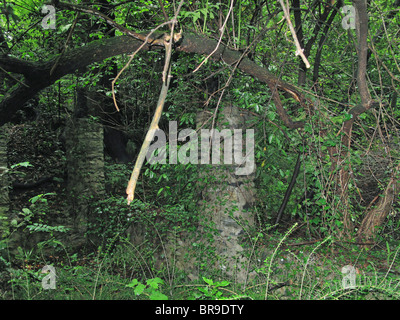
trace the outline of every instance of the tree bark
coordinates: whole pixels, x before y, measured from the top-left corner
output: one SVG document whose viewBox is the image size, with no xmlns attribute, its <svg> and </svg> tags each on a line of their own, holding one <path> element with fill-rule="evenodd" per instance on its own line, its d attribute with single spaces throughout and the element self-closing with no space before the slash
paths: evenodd
<svg viewBox="0 0 400 320">
<path fill-rule="evenodd" d="M 400 181 L 399 177 L 400 169 L 400 163 L 395 170 L 386 188 L 378 201 L 378 203 L 375 207 L 368 211 L 361 224 L 357 232 L 357 237 L 360 242 L 364 240 L 372 239 L 376 236 L 377 232 L 377 227 L 381 226 L 388 215 L 392 208 L 392 205 L 398 195 L 400 188 Z"/>
<path fill-rule="evenodd" d="M 126 36 L 104 40 L 94 41 L 88 45 L 65 52 L 58 62 L 57 66 L 50 76 L 51 69 L 58 59 L 58 55 L 44 62 L 29 62 L 6 56 L 0 56 L 0 66 L 7 71 L 22 74 L 24 77 L 23 84 L 16 85 L 5 95 L 0 103 L 0 111 L 2 115 L 0 119 L 0 125 L 11 121 L 15 112 L 22 108 L 25 102 L 32 98 L 41 90 L 51 85 L 57 80 L 68 74 L 74 73 L 75 71 L 83 68 L 92 63 L 102 61 L 107 58 L 125 53 L 129 53 L 138 48 L 141 43 Z"/>
</svg>

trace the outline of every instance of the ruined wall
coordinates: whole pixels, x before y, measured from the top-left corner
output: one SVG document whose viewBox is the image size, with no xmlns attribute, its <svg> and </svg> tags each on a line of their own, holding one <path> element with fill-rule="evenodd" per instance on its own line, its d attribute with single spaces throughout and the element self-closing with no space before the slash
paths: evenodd
<svg viewBox="0 0 400 320">
<path fill-rule="evenodd" d="M 207 137 L 201 135 L 203 130 L 211 134 L 212 120 L 213 114 L 209 112 L 199 112 L 196 118 L 196 143 L 192 148 L 183 136 L 179 136 L 178 140 L 185 143 L 185 149 L 190 155 L 178 154 L 187 160 L 192 156 L 197 160 L 196 166 L 198 174 L 197 184 L 194 189 L 201 191 L 197 201 L 200 220 L 195 233 L 191 230 L 182 230 L 176 234 L 172 230 L 154 254 L 157 269 L 173 267 L 186 272 L 191 280 L 199 278 L 200 274 L 216 267 L 221 270 L 220 275 L 222 279 L 233 279 L 237 282 L 244 284 L 249 274 L 247 269 L 249 264 L 247 258 L 247 251 L 242 247 L 243 238 L 248 236 L 247 232 L 255 223 L 254 215 L 251 209 L 255 201 L 255 194 L 254 133 L 246 133 L 252 119 L 251 113 L 233 106 L 228 106 L 220 110 L 219 117 L 215 120 L 214 127 L 221 132 L 225 129 L 225 134 L 232 133 L 232 144 L 227 144 L 221 139 L 220 147 L 213 150 L 213 146 L 207 147 Z M 144 240 L 143 228 L 137 225 L 133 225 L 126 230 L 132 244 L 139 247 Z M 225 164 L 225 152 L 231 150 L 231 163 Z M 217 150 L 220 162 L 213 161 L 213 154 Z M 245 158 L 243 162 L 237 161 L 235 152 Z M 236 133 L 241 139 L 235 143 L 235 131 L 243 130 Z M 248 140 L 254 142 L 249 150 Z M 189 130 L 188 137 L 192 134 L 194 130 Z M 170 139 L 173 134 L 170 127 Z M 180 128 L 178 132 L 182 133 L 184 129 Z M 208 165 L 204 159 L 209 159 Z M 249 153 L 246 159 L 245 152 Z M 170 156 L 167 161 L 172 161 Z M 180 158 L 179 163 L 184 159 Z M 252 165 L 248 164 L 253 160 Z"/>
<path fill-rule="evenodd" d="M 0 128 L 0 239 L 8 234 L 9 220 L 8 214 L 9 206 L 9 195 L 10 179 L 8 173 L 7 149 L 8 133 L 8 127 L 9 126 L 5 125 Z"/>
<path fill-rule="evenodd" d="M 74 236 L 71 240 L 73 245 L 80 245 L 84 240 L 84 235 L 87 229 L 88 215 L 88 208 L 91 201 L 105 194 L 104 167 L 103 125 L 86 118 L 79 118 L 68 122 L 65 131 L 68 181 L 67 188 L 69 196 L 69 211 L 73 221 Z"/>
<path fill-rule="evenodd" d="M 220 151 L 221 163 L 208 166 L 201 165 L 200 183 L 204 183 L 202 195 L 203 200 L 199 204 L 204 217 L 204 223 L 208 224 L 216 229 L 216 233 L 214 237 L 214 245 L 218 260 L 217 267 L 229 276 L 234 276 L 238 282 L 244 283 L 248 274 L 248 262 L 241 244 L 242 236 L 246 236 L 246 229 L 254 225 L 254 216 L 250 210 L 255 200 L 255 190 L 254 179 L 255 175 L 254 152 L 254 142 L 250 149 L 246 142 L 245 134 L 250 125 L 251 116 L 246 110 L 242 110 L 234 106 L 226 106 L 221 111 L 215 125 L 220 132 L 224 129 L 228 129 L 233 133 L 235 129 L 242 129 L 242 144 L 232 143 L 234 159 L 235 151 L 248 156 L 247 160 L 253 160 L 253 168 L 244 164 L 240 165 L 233 159 L 231 164 L 224 163 L 223 156 L 227 145 L 221 143 Z M 212 113 L 202 112 L 197 115 L 197 128 L 211 128 L 212 122 Z M 254 135 L 247 131 L 248 138 L 254 140 Z M 210 163 L 213 157 L 210 153 Z M 247 174 L 243 167 L 247 167 Z M 213 153 L 212 146 L 209 152 Z"/>
</svg>

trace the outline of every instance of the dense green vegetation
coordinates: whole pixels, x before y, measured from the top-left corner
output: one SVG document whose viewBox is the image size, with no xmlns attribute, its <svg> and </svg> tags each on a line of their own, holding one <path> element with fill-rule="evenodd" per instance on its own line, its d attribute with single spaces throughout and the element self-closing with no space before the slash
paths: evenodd
<svg viewBox="0 0 400 320">
<path fill-rule="evenodd" d="M 183 1 L 146 0 L 55 1 L 42 12 L 45 1 L 15 0 L 0 3 L 0 125 L 6 128 L 6 164 L 2 167 L 0 140 L 0 181 L 10 199 L 7 214 L 3 214 L 0 200 L 0 299 L 116 299 L 120 300 L 299 299 L 399 299 L 400 249 L 399 193 L 400 189 L 400 101 L 399 97 L 400 63 L 400 1 L 290 1 L 290 21 L 296 32 L 294 39 L 280 1 Z M 252 115 L 249 126 L 255 130 L 254 200 L 249 208 L 255 223 L 236 219 L 243 230 L 241 243 L 246 264 L 246 283 L 241 283 L 235 276 L 223 274 L 216 264 L 223 259 L 215 248 L 220 229 L 207 218 L 201 201 L 207 187 L 216 183 L 207 165 L 156 163 L 144 163 L 138 179 L 133 202 L 127 206 L 125 190 L 158 103 L 165 69 L 166 43 L 158 41 L 168 34 L 175 14 L 178 22 L 174 30 L 184 36 L 172 46 L 171 81 L 158 127 L 168 133 L 170 121 L 177 121 L 179 129 L 196 128 L 198 112 L 203 110 L 218 119 L 219 110 L 233 105 Z M 65 127 L 73 120 L 81 118 L 104 128 L 104 185 L 102 194 L 81 193 L 86 218 L 84 232 L 75 238 L 71 207 L 78 208 L 68 183 L 71 164 Z M 56 289 L 44 289 L 42 268 L 49 265 L 56 269 Z M 342 23 L 352 14 L 341 10 L 346 5 L 352 6 L 357 14 L 353 27 L 344 28 Z M 296 52 L 296 44 L 301 46 L 310 66 Z M 355 278 L 355 286 L 348 287 L 342 281 Z M 136 53 L 146 36 L 153 31 L 149 41 Z M 352 266 L 351 275 L 345 266 Z"/>
</svg>

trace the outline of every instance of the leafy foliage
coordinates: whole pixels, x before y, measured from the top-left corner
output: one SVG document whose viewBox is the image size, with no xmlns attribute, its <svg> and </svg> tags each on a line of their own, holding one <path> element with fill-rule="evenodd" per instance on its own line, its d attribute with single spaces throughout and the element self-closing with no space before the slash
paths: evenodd
<svg viewBox="0 0 400 320">
<path fill-rule="evenodd" d="M 348 2 L 293 1 L 290 16 L 297 31 L 297 37 L 312 66 L 308 71 L 298 57 L 279 2 L 257 1 L 234 1 L 225 3 L 208 0 L 185 1 L 177 18 L 184 35 L 194 33 L 220 41 L 218 45 L 241 55 L 240 61 L 260 67 L 302 92 L 306 101 L 300 104 L 278 86 L 277 91 L 285 113 L 292 122 L 300 121 L 304 124 L 300 130 L 292 130 L 277 111 L 278 101 L 266 84 L 239 70 L 236 64 L 226 65 L 222 58 L 193 55 L 183 50 L 174 50 L 171 66 L 173 76 L 159 127 L 168 133 L 169 121 L 177 121 L 179 128 L 195 128 L 197 111 L 204 110 L 212 112 L 231 103 L 255 115 L 256 143 L 255 147 L 257 200 L 254 210 L 258 224 L 243 235 L 243 246 L 249 250 L 247 270 L 255 270 L 244 289 L 233 279 L 221 279 L 221 270 L 214 268 L 219 258 L 211 248 L 218 234 L 211 222 L 203 222 L 199 202 L 203 186 L 212 182 L 198 172 L 206 168 L 189 164 L 145 164 L 138 183 L 136 200 L 128 207 L 124 198 L 126 185 L 133 164 L 114 162 L 110 151 L 105 164 L 106 194 L 98 199 L 92 198 L 84 216 L 89 218 L 84 239 L 88 243 L 84 249 L 69 248 L 67 244 L 70 226 L 63 223 L 75 219 L 66 215 L 65 152 L 63 128 L 74 116 L 78 102 L 78 91 L 84 89 L 92 106 L 88 118 L 122 133 L 124 149 L 133 161 L 137 156 L 153 114 L 161 86 L 164 55 L 155 45 L 137 54 L 115 84 L 114 89 L 120 112 L 115 111 L 110 82 L 126 64 L 129 57 L 124 54 L 91 64 L 57 80 L 18 109 L 9 136 L 7 173 L 14 182 L 36 181 L 48 174 L 54 183 L 25 193 L 11 189 L 10 232 L 0 240 L 0 273 L 5 274 L 0 293 L 5 299 L 90 299 L 97 298 L 116 299 L 265 299 L 367 299 L 398 298 L 398 282 L 399 198 L 397 189 L 370 250 L 354 247 L 362 235 L 356 235 L 366 217 L 374 210 L 391 180 L 398 181 L 400 94 L 398 88 L 400 51 L 398 3 L 376 0 L 368 2 L 369 31 L 367 72 L 369 91 L 379 105 L 353 118 L 351 111 L 360 104 L 358 65 L 357 31 L 343 28 L 341 7 Z M 113 29 L 97 16 L 57 7 L 56 29 L 44 29 L 41 24 L 45 14 L 40 11 L 45 1 L 3 1 L 0 7 L 0 49 L 4 56 L 19 59 L 25 64 L 38 64 L 94 42 L 123 35 L 121 31 Z M 94 4 L 78 0 L 73 3 L 99 11 L 131 30 L 147 33 L 175 15 L 173 2 L 150 0 L 131 1 L 105 0 Z M 7 100 L 18 86 L 23 86 L 28 77 L 7 65 L 0 76 L 0 99 Z M 40 285 L 41 266 L 54 263 L 62 292 L 45 291 Z M 300 152 L 302 158 L 300 173 L 279 226 L 274 225 Z M 352 263 L 358 268 L 356 288 L 350 289 L 341 287 L 340 266 Z M 26 235 L 25 245 L 10 254 L 8 246 Z M 347 141 L 344 129 L 350 122 L 352 126 Z M 193 263 L 196 273 L 182 268 Z M 163 25 L 158 31 L 169 31 L 168 25 Z"/>
</svg>

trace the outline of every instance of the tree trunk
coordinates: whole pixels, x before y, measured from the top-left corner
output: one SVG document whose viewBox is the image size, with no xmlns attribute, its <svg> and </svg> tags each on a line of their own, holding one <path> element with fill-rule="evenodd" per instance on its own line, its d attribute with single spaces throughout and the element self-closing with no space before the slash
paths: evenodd
<svg viewBox="0 0 400 320">
<path fill-rule="evenodd" d="M 379 200 L 377 205 L 369 211 L 368 211 L 361 224 L 359 228 L 357 234 L 358 241 L 367 240 L 372 238 L 376 238 L 377 232 L 377 227 L 380 227 L 392 209 L 392 204 L 396 201 L 400 188 L 400 181 L 399 177 L 400 169 L 400 163 L 394 171 L 394 173 L 385 190 Z"/>
</svg>

